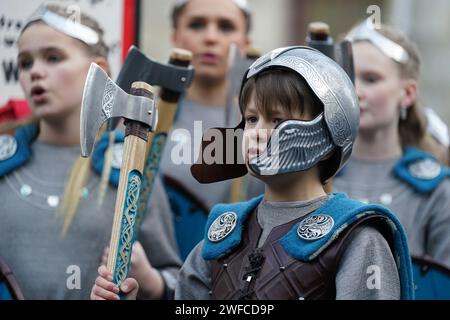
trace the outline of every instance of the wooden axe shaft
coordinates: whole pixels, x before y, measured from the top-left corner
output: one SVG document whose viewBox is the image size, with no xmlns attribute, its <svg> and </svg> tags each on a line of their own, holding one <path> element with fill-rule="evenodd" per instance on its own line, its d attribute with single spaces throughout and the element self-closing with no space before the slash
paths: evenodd
<svg viewBox="0 0 450 320">
<path fill-rule="evenodd" d="M 107 265 L 107 269 L 113 274 L 113 282 L 120 287 L 121 283 L 126 279 L 131 261 L 132 246 L 135 240 L 135 224 L 137 216 L 144 164 L 145 159 L 142 155 L 146 152 L 147 145 L 148 127 L 141 123 L 134 121 L 126 121 L 126 136 L 124 142 L 123 157 L 118 187 L 110 246 Z M 152 86 L 141 82 L 133 83 L 131 94 L 152 97 Z"/>
<path fill-rule="evenodd" d="M 138 225 L 140 224 L 147 210 L 147 205 L 154 184 L 154 180 L 159 171 L 159 167 L 162 155 L 167 138 L 167 135 L 171 128 L 177 111 L 178 101 L 181 95 L 180 93 L 161 88 L 160 97 L 158 104 L 158 122 L 155 131 L 149 134 L 148 141 L 147 140 L 146 158 L 143 181 L 141 199 L 138 211 Z M 188 51 L 180 49 L 173 49 L 169 63 L 170 64 L 184 67 L 188 67 L 192 58 L 192 54 Z"/>
<path fill-rule="evenodd" d="M 247 200 L 248 182 L 248 175 L 241 177 L 233 179 L 231 183 L 230 197 L 229 198 L 231 203 L 239 202 Z M 256 60 L 261 56 L 261 52 L 255 48 L 251 47 L 247 50 L 246 55 L 247 59 Z"/>
</svg>

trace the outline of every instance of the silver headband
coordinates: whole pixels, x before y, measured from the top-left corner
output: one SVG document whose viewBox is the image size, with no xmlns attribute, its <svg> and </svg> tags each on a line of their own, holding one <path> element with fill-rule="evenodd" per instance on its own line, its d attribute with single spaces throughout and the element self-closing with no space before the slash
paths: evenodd
<svg viewBox="0 0 450 320">
<path fill-rule="evenodd" d="M 22 31 L 32 22 L 41 21 L 45 23 L 56 30 L 61 32 L 69 36 L 79 40 L 89 45 L 94 45 L 98 43 L 100 39 L 98 33 L 92 29 L 86 26 L 67 18 L 61 16 L 49 10 L 46 5 L 41 5 L 27 20 Z"/>
<path fill-rule="evenodd" d="M 245 13 L 250 14 L 250 8 L 248 4 L 247 0 L 232 0 L 239 8 L 245 12 Z M 176 8 L 181 6 L 187 3 L 190 0 L 176 0 L 175 3 L 174 7 Z"/>
<path fill-rule="evenodd" d="M 363 22 L 359 25 L 352 29 L 346 37 L 346 39 L 353 42 L 357 41 L 366 40 L 371 42 L 375 46 L 379 49 L 387 56 L 397 62 L 403 64 L 407 62 L 409 58 L 407 51 L 403 47 L 379 33 L 376 29 L 374 25 L 369 18 Z"/>
</svg>

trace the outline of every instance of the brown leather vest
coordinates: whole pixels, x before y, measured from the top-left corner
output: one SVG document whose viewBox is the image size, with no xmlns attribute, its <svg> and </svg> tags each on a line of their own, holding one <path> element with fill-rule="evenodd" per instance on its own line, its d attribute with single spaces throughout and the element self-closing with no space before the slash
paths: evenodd
<svg viewBox="0 0 450 320">
<path fill-rule="evenodd" d="M 246 226 L 241 243 L 233 252 L 220 259 L 212 261 L 212 289 L 210 293 L 212 299 L 227 300 L 245 299 L 258 300 L 336 299 L 335 278 L 340 258 L 342 254 L 346 239 L 355 228 L 363 223 L 375 223 L 377 228 L 387 237 L 388 242 L 392 244 L 386 222 L 377 215 L 362 218 L 345 229 L 319 256 L 307 263 L 297 260 L 286 253 L 279 241 L 282 237 L 292 229 L 295 224 L 306 217 L 301 217 L 285 224 L 275 227 L 270 233 L 263 246 L 257 250 L 256 249 L 262 230 L 257 221 L 256 209 L 246 221 Z M 261 254 L 263 259 L 259 269 L 257 260 L 261 260 Z"/>
</svg>

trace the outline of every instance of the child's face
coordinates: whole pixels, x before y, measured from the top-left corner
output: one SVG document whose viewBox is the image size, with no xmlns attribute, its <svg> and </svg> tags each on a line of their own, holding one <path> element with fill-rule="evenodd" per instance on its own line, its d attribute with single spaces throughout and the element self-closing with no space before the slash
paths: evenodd
<svg viewBox="0 0 450 320">
<path fill-rule="evenodd" d="M 245 156 L 245 163 L 263 153 L 267 146 L 270 137 L 276 132 L 276 128 L 282 121 L 291 119 L 308 121 L 313 119 L 313 115 L 306 109 L 301 113 L 298 107 L 293 114 L 287 111 L 286 109 L 279 105 L 274 105 L 272 109 L 267 114 L 263 114 L 256 106 L 255 103 L 254 92 L 249 102 L 244 111 L 245 126 L 244 130 L 243 153 Z"/>
<path fill-rule="evenodd" d="M 227 76 L 228 53 L 231 44 L 235 43 L 240 50 L 244 52 L 249 41 L 246 32 L 246 21 L 243 13 L 239 7 L 231 0 L 190 0 L 179 17 L 177 23 L 177 28 L 174 32 L 173 37 L 173 42 L 175 46 L 190 50 L 193 54 L 193 58 L 192 62 L 195 68 L 196 74 L 196 78 L 203 79 L 210 81 L 223 81 Z"/>
<path fill-rule="evenodd" d="M 401 79 L 398 67 L 395 62 L 385 55 L 377 48 L 367 41 L 355 43 L 353 47 L 355 70 L 355 84 L 360 106 L 360 131 L 372 131 L 390 127 L 398 122 L 401 102 L 405 97 L 405 81 Z"/>
<path fill-rule="evenodd" d="M 19 52 L 18 56 L 19 74 L 19 80 L 28 102 L 32 106 L 37 117 L 50 120 L 60 120 L 74 112 L 79 112 L 83 91 L 85 79 L 92 61 L 83 45 L 67 35 L 57 31 L 43 23 L 35 23 L 24 31 L 19 40 Z"/>
</svg>

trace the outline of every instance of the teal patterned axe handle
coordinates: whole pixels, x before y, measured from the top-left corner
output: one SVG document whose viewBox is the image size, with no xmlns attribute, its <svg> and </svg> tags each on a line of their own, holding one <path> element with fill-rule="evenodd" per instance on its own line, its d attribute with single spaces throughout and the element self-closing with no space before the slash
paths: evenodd
<svg viewBox="0 0 450 320">
<path fill-rule="evenodd" d="M 121 284 L 127 277 L 131 261 L 132 247 L 136 237 L 135 233 L 137 214 L 139 204 L 144 164 L 144 157 L 141 155 L 145 154 L 148 136 L 150 127 L 143 123 L 136 121 L 130 121 L 125 118 L 125 126 L 126 126 L 122 166 L 121 167 L 111 238 L 108 257 L 107 268 L 113 275 L 113 282 L 120 288 Z M 132 89 L 131 94 L 139 96 L 143 96 L 153 100 L 153 90 L 151 86 L 143 82 L 134 82 Z M 123 294 L 119 295 L 124 298 Z"/>
</svg>

